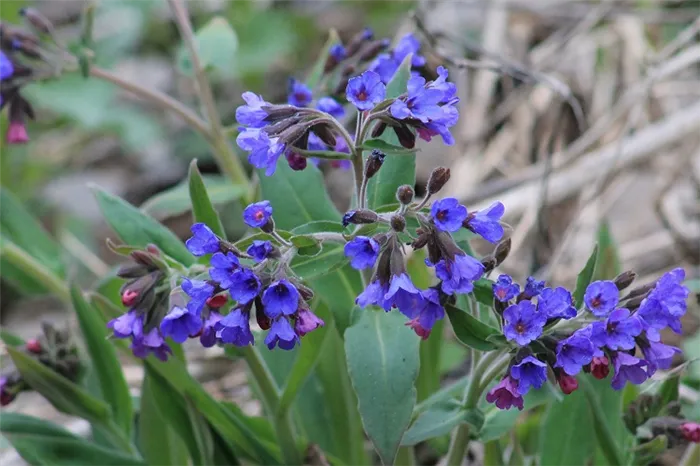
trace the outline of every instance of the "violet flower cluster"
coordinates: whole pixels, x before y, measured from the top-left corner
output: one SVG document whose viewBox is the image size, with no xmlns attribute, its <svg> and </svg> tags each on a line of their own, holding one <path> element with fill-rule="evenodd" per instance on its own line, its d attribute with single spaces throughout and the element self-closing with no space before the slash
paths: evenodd
<svg viewBox="0 0 700 466">
<path fill-rule="evenodd" d="M 21 144 L 29 141 L 26 125 L 26 118 L 34 119 L 35 114 L 31 105 L 21 94 L 21 89 L 24 84 L 28 83 L 34 73 L 33 69 L 29 66 L 28 60 L 37 59 L 39 39 L 32 34 L 28 32 L 3 23 L 0 27 L 0 111 L 7 106 L 9 123 L 5 137 L 7 144 Z"/>
<path fill-rule="evenodd" d="M 503 410 L 513 406 L 523 410 L 523 397 L 531 388 L 540 389 L 552 374 L 563 392 L 568 395 L 579 387 L 576 377 L 582 370 L 599 379 L 606 379 L 612 370 L 611 387 L 616 390 L 622 389 L 626 383 L 641 384 L 660 369 L 670 369 L 673 357 L 681 351 L 660 341 L 660 332 L 667 327 L 679 334 L 681 330 L 680 319 L 686 312 L 689 291 L 682 283 L 685 275 L 683 269 L 677 268 L 665 274 L 651 286 L 634 289 L 621 298 L 621 292 L 633 282 L 634 274 L 626 271 L 614 280 L 594 281 L 587 287 L 583 298 L 585 309 L 579 312 L 574 307 L 571 293 L 564 288 L 550 288 L 530 277 L 523 291 L 508 275 L 501 275 L 493 285 L 494 297 L 502 314 L 504 336 L 518 348 L 503 379 L 488 392 L 487 400 Z M 585 324 L 571 334 L 562 334 L 557 329 L 559 320 L 579 320 Z"/>
</svg>

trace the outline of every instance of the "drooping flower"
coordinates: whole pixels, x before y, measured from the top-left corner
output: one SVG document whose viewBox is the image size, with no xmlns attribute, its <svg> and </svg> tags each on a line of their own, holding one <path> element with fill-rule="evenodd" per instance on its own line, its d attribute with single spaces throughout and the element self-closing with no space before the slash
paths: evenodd
<svg viewBox="0 0 700 466">
<path fill-rule="evenodd" d="M 268 333 L 265 339 L 265 343 L 269 349 L 273 349 L 276 346 L 285 350 L 292 350 L 299 341 L 299 337 L 292 328 L 286 317 L 283 316 L 273 321 Z"/>
<path fill-rule="evenodd" d="M 406 325 L 413 329 L 415 333 L 423 339 L 428 339 L 433 327 L 437 321 L 444 318 L 445 312 L 439 298 L 439 293 L 434 288 L 430 288 L 422 292 L 423 302 L 423 307 L 416 316 L 411 319 Z"/>
<path fill-rule="evenodd" d="M 262 297 L 265 313 L 269 318 L 273 319 L 279 316 L 286 316 L 294 314 L 298 308 L 300 296 L 297 288 L 284 278 L 271 284 L 264 292 Z"/>
<path fill-rule="evenodd" d="M 250 329 L 249 318 L 248 312 L 244 312 L 239 306 L 231 310 L 231 312 L 220 320 L 217 325 L 217 336 L 223 343 L 232 344 L 240 347 L 254 344 L 254 337 Z"/>
<path fill-rule="evenodd" d="M 321 97 L 316 104 L 316 108 L 321 111 L 327 113 L 336 118 L 341 118 L 345 115 L 345 111 L 342 105 L 334 99 L 330 97 Z"/>
<path fill-rule="evenodd" d="M 311 89 L 302 82 L 292 78 L 289 80 L 288 103 L 298 107 L 306 107 L 312 101 L 313 97 Z"/>
<path fill-rule="evenodd" d="M 219 312 L 210 309 L 208 317 L 203 322 L 200 337 L 200 342 L 203 347 L 208 348 L 213 347 L 217 342 L 218 323 L 224 318 Z"/>
<path fill-rule="evenodd" d="M 154 327 L 148 332 L 144 334 L 139 338 L 134 338 L 130 347 L 135 357 L 144 358 L 153 353 L 160 361 L 167 361 L 168 357 L 172 352 L 171 348 L 165 342 L 164 338 L 160 334 L 158 328 Z"/>
<path fill-rule="evenodd" d="M 236 138 L 238 146 L 249 153 L 248 158 L 249 163 L 255 167 L 261 169 L 265 169 L 266 176 L 272 176 L 276 169 L 278 159 L 286 151 L 286 144 L 282 142 L 276 137 L 269 137 L 267 133 L 263 130 L 254 128 L 243 128 Z"/>
<path fill-rule="evenodd" d="M 545 281 L 539 281 L 531 276 L 527 278 L 525 288 L 522 296 L 526 299 L 530 299 L 536 297 L 542 292 L 545 287 Z"/>
<path fill-rule="evenodd" d="M 578 382 L 576 377 L 568 375 L 563 371 L 558 371 L 556 378 L 562 392 L 566 395 L 568 395 L 575 391 L 578 387 Z"/>
<path fill-rule="evenodd" d="M 577 313 L 575 308 L 572 304 L 572 297 L 569 291 L 562 287 L 557 287 L 556 289 L 548 288 L 544 288 L 539 295 L 537 309 L 544 314 L 550 319 L 558 318 L 569 319 L 575 317 Z"/>
<path fill-rule="evenodd" d="M 231 284 L 229 288 L 229 292 L 232 298 L 242 304 L 250 303 L 260 292 L 261 284 L 259 279 L 254 272 L 246 268 L 240 268 L 231 275 Z"/>
<path fill-rule="evenodd" d="M 196 223 L 192 225 L 191 230 L 193 236 L 186 241 L 186 247 L 194 256 L 201 256 L 207 254 L 212 254 L 220 251 L 220 240 L 206 224 L 202 223 Z"/>
<path fill-rule="evenodd" d="M 181 285 L 182 289 L 190 298 L 187 308 L 195 314 L 199 314 L 202 309 L 206 304 L 207 300 L 214 294 L 214 286 L 205 281 L 197 280 L 191 280 L 185 277 Z"/>
<path fill-rule="evenodd" d="M 325 325 L 323 320 L 318 317 L 311 310 L 304 308 L 300 308 L 297 314 L 294 330 L 299 337 L 301 337 L 320 327 Z"/>
<path fill-rule="evenodd" d="M 355 302 L 359 307 L 364 308 L 370 305 L 374 305 L 382 307 L 387 311 L 391 309 L 390 306 L 386 306 L 384 302 L 384 297 L 388 290 L 388 284 L 382 285 L 379 280 L 373 280 L 357 297 Z"/>
<path fill-rule="evenodd" d="M 415 317 L 425 304 L 423 294 L 415 286 L 406 272 L 398 275 L 393 275 L 390 281 L 388 290 L 384 296 L 385 309 L 394 307 L 407 317 L 411 318 Z"/>
<path fill-rule="evenodd" d="M 545 324 L 547 319 L 546 315 L 537 311 L 535 306 L 529 301 L 521 301 L 521 302 L 510 306 L 503 312 L 504 322 L 503 333 L 508 341 L 514 341 L 519 345 L 523 346 L 538 338 L 542 333 Z"/>
<path fill-rule="evenodd" d="M 514 406 L 521 410 L 523 409 L 523 399 L 518 390 L 518 385 L 516 381 L 512 379 L 510 375 L 506 375 L 501 381 L 488 392 L 486 398 L 487 402 L 495 404 L 499 409 L 509 409 Z"/>
<path fill-rule="evenodd" d="M 0 80 L 5 80 L 9 78 L 13 75 L 14 71 L 14 66 L 10 60 L 4 52 L 0 51 Z"/>
<path fill-rule="evenodd" d="M 187 340 L 190 336 L 195 335 L 202 329 L 202 321 L 199 315 L 191 311 L 185 307 L 174 306 L 166 316 L 162 320 L 160 324 L 160 330 L 163 337 L 170 337 L 177 343 L 182 343 Z"/>
<path fill-rule="evenodd" d="M 579 373 L 583 367 L 591 362 L 594 356 L 602 355 L 602 352 L 594 346 L 590 339 L 590 328 L 586 327 L 575 332 L 569 337 L 559 342 L 557 346 L 555 367 L 560 367 L 569 375 L 573 376 Z"/>
<path fill-rule="evenodd" d="M 611 281 L 594 281 L 588 286 L 584 295 L 584 302 L 589 310 L 597 317 L 607 317 L 617 305 L 619 301 L 619 291 L 616 285 Z"/>
<path fill-rule="evenodd" d="M 465 226 L 471 231 L 481 236 L 486 240 L 492 243 L 496 243 L 501 240 L 504 234 L 504 229 L 500 222 L 505 210 L 504 205 L 500 202 L 495 202 L 487 208 L 479 211 L 465 221 Z"/>
<path fill-rule="evenodd" d="M 209 270 L 209 274 L 212 280 L 218 283 L 221 288 L 226 289 L 230 288 L 232 284 L 231 279 L 234 272 L 240 268 L 240 263 L 237 257 L 232 252 L 228 252 L 225 254 L 218 252 L 213 255 L 210 261 L 211 268 Z"/>
<path fill-rule="evenodd" d="M 255 240 L 248 248 L 246 252 L 257 262 L 261 262 L 267 258 L 272 252 L 274 248 L 270 241 Z"/>
<path fill-rule="evenodd" d="M 262 97 L 251 92 L 247 91 L 242 94 L 242 97 L 246 103 L 246 105 L 239 106 L 236 110 L 236 119 L 239 124 L 248 126 L 252 128 L 260 128 L 266 126 L 267 122 L 263 121 L 268 117 L 268 113 L 262 108 L 266 106 L 270 106 L 270 103 L 266 102 Z"/>
<path fill-rule="evenodd" d="M 638 358 L 623 352 L 615 352 L 613 356 L 614 375 L 612 379 L 611 385 L 613 389 L 618 390 L 622 389 L 627 381 L 633 384 L 638 385 L 647 380 L 649 376 L 648 369 L 649 369 L 647 361 Z"/>
<path fill-rule="evenodd" d="M 380 249 L 379 243 L 370 237 L 358 236 L 344 245 L 344 255 L 349 257 L 351 266 L 356 269 L 360 270 L 373 267 L 377 259 Z"/>
<path fill-rule="evenodd" d="M 520 288 L 518 284 L 513 282 L 513 278 L 508 275 L 502 273 L 492 287 L 495 299 L 501 302 L 507 302 L 517 296 L 520 292 Z"/>
<path fill-rule="evenodd" d="M 517 364 L 513 365 L 510 370 L 510 376 L 514 379 L 518 381 L 517 388 L 518 393 L 523 396 L 533 387 L 536 389 L 540 389 L 547 379 L 547 364 L 532 356 L 527 356 Z"/>
<path fill-rule="evenodd" d="M 590 371 L 593 376 L 597 379 L 601 380 L 606 378 L 609 374 L 610 370 L 610 364 L 609 359 L 605 356 L 597 356 L 592 359 L 590 366 Z"/>
<path fill-rule="evenodd" d="M 112 329 L 114 337 L 119 338 L 127 338 L 131 337 L 138 338 L 143 334 L 143 314 L 133 309 L 114 319 L 110 320 L 107 324 L 108 328 Z"/>
<path fill-rule="evenodd" d="M 248 205 L 244 211 L 243 216 L 245 223 L 249 226 L 255 228 L 261 228 L 267 224 L 272 216 L 273 210 L 269 201 L 265 200 Z"/>
<path fill-rule="evenodd" d="M 435 265 L 435 271 L 436 275 L 441 281 L 441 289 L 446 294 L 465 294 L 473 291 L 473 282 L 479 279 L 483 274 L 485 269 L 482 263 L 474 258 L 466 254 L 459 254 L 454 256 L 454 260 L 442 259 Z"/>
<path fill-rule="evenodd" d="M 346 91 L 346 98 L 357 108 L 363 111 L 371 109 L 385 98 L 386 90 L 385 86 L 382 82 L 378 74 L 372 71 L 366 71 L 359 76 L 349 79 Z"/>
<path fill-rule="evenodd" d="M 11 121 L 8 126 L 6 133 L 6 140 L 8 144 L 24 144 L 30 141 L 26 126 L 24 121 Z"/>
<path fill-rule="evenodd" d="M 682 283 L 686 275 L 682 268 L 677 268 L 663 275 L 657 282 L 655 287 L 642 302 L 637 313 L 642 320 L 648 336 L 655 341 L 659 340 L 659 330 L 668 327 L 677 333 L 681 333 L 681 323 L 680 319 L 685 313 L 687 309 L 687 299 L 690 291 Z"/>
<path fill-rule="evenodd" d="M 605 346 L 612 350 L 629 350 L 635 347 L 635 337 L 641 334 L 642 330 L 642 323 L 636 316 L 632 316 L 629 310 L 623 308 L 617 309 L 611 313 L 606 321 L 598 321 L 591 324 L 591 340 L 596 346 L 601 347 Z"/>
<path fill-rule="evenodd" d="M 462 227 L 462 223 L 467 216 L 467 210 L 465 206 L 461 205 L 457 199 L 453 198 L 444 198 L 433 203 L 431 207 L 431 215 L 437 228 L 442 231 L 453 232 L 457 231 Z"/>
<path fill-rule="evenodd" d="M 679 348 L 661 343 L 662 342 L 653 341 L 646 339 L 639 339 L 639 345 L 641 350 L 648 365 L 649 376 L 653 375 L 658 369 L 667 369 L 671 368 L 673 357 L 677 354 L 682 352 Z"/>
</svg>

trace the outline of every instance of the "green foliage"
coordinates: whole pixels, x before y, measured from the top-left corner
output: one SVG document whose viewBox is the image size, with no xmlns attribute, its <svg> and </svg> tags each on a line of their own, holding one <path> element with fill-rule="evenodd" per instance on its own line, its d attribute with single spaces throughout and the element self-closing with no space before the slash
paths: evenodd
<svg viewBox="0 0 700 466">
<path fill-rule="evenodd" d="M 505 339 L 499 330 L 495 328 L 483 323 L 468 312 L 462 310 L 448 303 L 445 307 L 447 315 L 449 318 L 456 336 L 460 342 L 472 348 L 482 351 L 488 351 L 496 349 L 505 344 Z"/>
<path fill-rule="evenodd" d="M 596 245 L 584 267 L 578 275 L 575 289 L 573 293 L 574 306 L 579 309 L 583 304 L 583 298 L 587 287 L 593 280 L 593 273 L 594 275 L 597 260 L 599 247 Z"/>
<path fill-rule="evenodd" d="M 237 34 L 225 18 L 217 16 L 213 18 L 195 33 L 195 42 L 201 66 L 206 70 L 214 70 L 229 76 L 233 71 L 235 64 L 234 59 L 239 43 Z M 188 75 L 193 75 L 194 71 L 189 52 L 185 47 L 181 45 L 177 59 L 178 69 Z"/>
<path fill-rule="evenodd" d="M 226 239 L 225 231 L 218 214 L 212 204 L 210 190 L 205 180 L 201 175 L 197 167 L 197 161 L 193 160 L 190 165 L 189 172 L 189 195 L 193 211 L 193 217 L 194 221 L 204 223 L 216 234 L 222 238 Z M 236 191 L 236 187 L 232 186 L 227 179 L 227 186 L 222 191 L 230 194 L 231 191 Z M 240 193 L 237 197 L 226 199 L 228 201 L 236 199 L 245 193 L 245 188 L 240 187 Z"/>
</svg>

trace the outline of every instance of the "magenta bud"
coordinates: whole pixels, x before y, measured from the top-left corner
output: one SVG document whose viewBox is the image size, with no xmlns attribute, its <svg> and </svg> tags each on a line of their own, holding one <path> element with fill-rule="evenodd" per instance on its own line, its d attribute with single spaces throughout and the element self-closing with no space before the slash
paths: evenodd
<svg viewBox="0 0 700 466">
<path fill-rule="evenodd" d="M 12 122 L 10 123 L 6 133 L 6 140 L 8 144 L 23 144 L 29 142 L 29 137 L 24 122 Z"/>
</svg>

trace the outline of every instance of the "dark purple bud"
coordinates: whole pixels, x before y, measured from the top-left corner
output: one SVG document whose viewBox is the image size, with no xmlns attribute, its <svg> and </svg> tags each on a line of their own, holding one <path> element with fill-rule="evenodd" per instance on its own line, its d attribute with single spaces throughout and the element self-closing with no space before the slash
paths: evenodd
<svg viewBox="0 0 700 466">
<path fill-rule="evenodd" d="M 441 167 L 437 167 L 432 171 L 427 184 L 427 190 L 428 194 L 434 194 L 440 191 L 449 180 L 451 173 L 449 168 Z"/>
<path fill-rule="evenodd" d="M 387 128 L 387 124 L 383 122 L 379 122 L 373 129 L 371 133 L 372 138 L 377 138 L 381 136 Z"/>
<path fill-rule="evenodd" d="M 621 299 L 628 299 L 640 297 L 645 297 L 651 290 L 655 288 L 657 282 L 653 282 L 646 285 L 641 286 L 633 289 L 624 297 Z"/>
<path fill-rule="evenodd" d="M 261 297 L 257 296 L 255 299 L 256 316 L 256 320 L 259 327 L 263 330 L 268 330 L 271 326 L 271 322 L 270 318 L 266 315 L 264 311 L 264 306 Z"/>
<path fill-rule="evenodd" d="M 289 145 L 293 145 L 303 137 L 309 130 L 308 125 L 302 124 L 291 126 L 291 127 L 280 133 L 278 137 L 279 139 L 279 143 L 284 143 Z"/>
<path fill-rule="evenodd" d="M 375 175 L 379 170 L 383 164 L 386 155 L 378 149 L 374 149 L 371 153 L 366 162 L 364 175 L 366 179 L 369 179 Z"/>
<path fill-rule="evenodd" d="M 19 14 L 27 19 L 27 20 L 35 29 L 44 34 L 49 34 L 53 31 L 53 26 L 51 22 L 37 10 L 34 8 L 27 7 L 19 9 Z"/>
<path fill-rule="evenodd" d="M 265 112 L 269 115 L 263 120 L 266 122 L 274 122 L 291 117 L 297 114 L 300 109 L 296 107 L 289 105 L 271 105 L 262 107 Z"/>
<path fill-rule="evenodd" d="M 355 74 L 357 69 L 355 65 L 351 64 L 346 64 L 341 71 L 341 77 L 346 78 L 347 78 Z"/>
<path fill-rule="evenodd" d="M 429 234 L 421 234 L 411 243 L 411 247 L 415 250 L 423 248 L 428 242 L 430 238 Z"/>
<path fill-rule="evenodd" d="M 29 41 L 25 40 L 15 39 L 12 43 L 14 49 L 29 58 L 36 59 L 40 59 L 42 55 L 39 46 Z"/>
<path fill-rule="evenodd" d="M 372 39 L 373 34 L 372 29 L 366 28 L 354 35 L 351 39 L 346 49 L 346 56 L 350 57 L 354 55 L 358 52 L 363 43 Z"/>
<path fill-rule="evenodd" d="M 613 281 L 620 292 L 625 289 L 631 285 L 638 275 L 632 271 L 625 271 L 613 279 Z"/>
<path fill-rule="evenodd" d="M 307 159 L 299 154 L 293 151 L 288 151 L 285 156 L 291 169 L 296 171 L 300 171 L 304 170 L 307 166 Z"/>
<path fill-rule="evenodd" d="M 394 215 L 391 219 L 390 221 L 392 229 L 397 232 L 403 232 L 406 226 L 406 222 L 405 218 L 401 215 Z"/>
<path fill-rule="evenodd" d="M 331 147 L 335 147 L 336 143 L 336 138 L 332 131 L 330 126 L 327 124 L 320 124 L 312 127 L 315 134 L 327 145 Z"/>
<path fill-rule="evenodd" d="M 120 266 L 117 270 L 116 274 L 118 277 L 127 279 L 136 278 L 146 275 L 149 271 L 147 267 L 141 264 L 135 263 L 128 263 Z"/>
<path fill-rule="evenodd" d="M 301 121 L 301 116 L 295 115 L 296 116 L 289 117 L 267 126 L 262 129 L 270 136 L 274 136 L 279 134 L 291 127 L 295 125 Z"/>
<path fill-rule="evenodd" d="M 512 243 L 510 238 L 506 238 L 508 239 L 502 241 L 497 245 L 493 255 L 496 261 L 497 266 L 504 262 L 510 252 Z"/>
<path fill-rule="evenodd" d="M 396 196 L 397 199 L 401 204 L 406 205 L 410 204 L 413 200 L 414 196 L 414 191 L 412 187 L 408 185 L 402 185 L 397 189 Z"/>
<path fill-rule="evenodd" d="M 404 125 L 393 126 L 393 129 L 401 145 L 402 146 L 409 149 L 413 149 L 415 146 L 416 135 L 411 131 L 411 129 Z"/>
<path fill-rule="evenodd" d="M 344 214 L 342 221 L 343 226 L 346 227 L 350 224 L 369 224 L 377 222 L 378 216 L 375 212 L 368 210 L 352 210 L 354 211 L 349 211 Z"/>
<path fill-rule="evenodd" d="M 390 43 L 389 39 L 382 39 L 380 40 L 376 40 L 372 42 L 365 46 L 359 54 L 359 62 L 368 61 L 374 58 L 382 51 L 389 47 Z"/>
<path fill-rule="evenodd" d="M 303 300 L 306 301 L 310 301 L 314 296 L 314 292 L 309 288 L 302 284 L 295 281 L 294 284 Z"/>
</svg>

